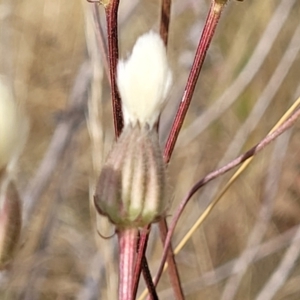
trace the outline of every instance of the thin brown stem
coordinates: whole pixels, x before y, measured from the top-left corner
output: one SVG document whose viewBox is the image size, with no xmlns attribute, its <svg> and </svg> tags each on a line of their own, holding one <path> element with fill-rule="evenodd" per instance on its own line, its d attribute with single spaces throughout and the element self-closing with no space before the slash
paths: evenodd
<svg viewBox="0 0 300 300">
<path fill-rule="evenodd" d="M 172 154 L 176 142 L 192 98 L 199 75 L 209 46 L 214 35 L 214 33 L 221 15 L 223 9 L 225 5 L 224 3 L 217 3 L 213 0 L 212 2 L 201 37 L 197 48 L 195 57 L 190 74 L 188 78 L 187 84 L 185 89 L 184 94 L 178 109 L 177 113 L 173 122 L 169 136 L 165 146 L 164 157 L 166 163 L 168 163 Z"/>
<path fill-rule="evenodd" d="M 126 229 L 122 229 L 118 231 L 119 249 L 119 300 L 133 300 L 133 281 L 134 265 L 136 252 L 138 229 L 134 228 L 128 228 Z"/>
<path fill-rule="evenodd" d="M 169 27 L 170 19 L 171 4 L 171 0 L 162 0 L 161 12 L 160 29 L 160 35 L 163 40 L 165 45 L 167 46 L 168 40 Z"/>
<path fill-rule="evenodd" d="M 123 118 L 122 111 L 121 102 L 117 87 L 116 80 L 116 71 L 118 59 L 118 17 L 117 19 L 118 14 L 119 0 L 111 0 L 109 4 L 105 7 L 107 27 L 108 47 L 108 52 L 110 69 L 111 91 L 112 102 L 114 123 L 115 132 L 115 136 L 118 137 L 122 131 L 123 125 Z"/>
<path fill-rule="evenodd" d="M 267 135 L 264 139 L 255 146 L 226 165 L 210 173 L 194 185 L 183 200 L 179 206 L 177 211 L 173 218 L 171 223 L 169 229 L 165 242 L 161 263 L 154 282 L 157 282 L 161 276 L 168 253 L 168 248 L 170 247 L 172 235 L 173 235 L 176 225 L 184 209 L 191 198 L 199 189 L 212 180 L 226 173 L 240 164 L 244 162 L 251 157 L 255 155 L 263 149 L 270 143 L 276 139 L 280 135 L 294 125 L 300 115 L 300 109 L 298 109 L 280 126 L 275 130 L 271 133 Z"/>
</svg>

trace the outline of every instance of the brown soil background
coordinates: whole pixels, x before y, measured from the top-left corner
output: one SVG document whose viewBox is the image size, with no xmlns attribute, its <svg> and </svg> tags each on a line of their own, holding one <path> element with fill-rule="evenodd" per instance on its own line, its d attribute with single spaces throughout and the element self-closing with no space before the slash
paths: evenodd
<svg viewBox="0 0 300 300">
<path fill-rule="evenodd" d="M 20 245 L 10 271 L 4 274 L 0 287 L 0 299 L 116 299 L 117 275 L 116 271 L 117 253 L 116 239 L 104 240 L 97 236 L 91 224 L 89 201 L 89 185 L 95 178 L 91 156 L 92 149 L 86 124 L 83 117 L 80 124 L 36 204 L 23 231 Z M 72 87 L 80 67 L 88 58 L 86 47 L 84 14 L 87 3 L 79 1 L 45 0 L 28 0 L 24 1 L 2 0 L 3 14 L 0 25 L 1 72 L 11 77 L 16 98 L 26 109 L 31 129 L 26 147 L 20 161 L 17 180 L 21 196 L 30 189 L 57 126 L 63 122 Z M 237 132 L 245 122 L 264 90 L 283 56 L 299 22 L 300 3 L 297 1 L 277 36 L 268 55 L 254 77 L 230 108 L 223 113 L 193 140 L 189 140 L 191 133 L 189 126 L 206 112 L 244 70 L 270 21 L 273 14 L 282 1 L 246 0 L 242 2 L 230 1 L 225 10 L 205 62 L 184 127 L 168 171 L 173 200 L 169 216 L 194 183 L 216 167 Z M 275 188 L 276 192 L 272 199 L 274 207 L 263 242 L 271 240 L 300 223 L 299 153 L 299 121 L 292 131 L 279 173 L 279 180 L 266 190 L 266 185 L 274 144 L 263 151 L 233 185 L 203 224 L 176 257 L 186 299 L 220 299 L 227 280 L 212 285 L 200 284 L 202 275 L 239 256 L 245 248 L 251 231 L 255 224 L 264 200 Z M 174 112 L 181 98 L 208 7 L 208 1 L 196 0 L 183 1 L 175 0 L 173 6 L 168 53 L 174 74 L 174 82 L 169 102 L 162 116 L 161 127 L 161 140 L 165 140 Z M 270 90 L 279 88 L 253 131 L 242 135 L 246 140 L 237 154 L 230 153 L 232 159 L 262 139 L 297 97 L 296 91 L 299 86 L 300 57 L 299 52 L 281 84 L 275 81 Z M 151 29 L 158 29 L 159 19 L 159 1 L 127 1 L 123 0 L 120 9 L 120 56 L 126 56 L 139 35 Z M 285 246 L 248 267 L 235 299 L 254 299 L 275 270 L 284 254 Z M 213 182 L 193 197 L 180 220 L 173 241 L 175 246 L 201 214 L 215 188 L 219 191 L 230 175 L 224 175 L 220 187 Z M 104 78 L 101 84 L 102 125 L 104 134 L 103 147 L 99 151 L 100 162 L 112 145 L 113 133 L 108 81 Z M 300 269 L 297 261 L 285 284 L 279 291 L 274 299 L 300 299 L 299 279 Z M 154 225 L 148 255 L 151 269 L 154 275 L 159 263 L 161 245 L 157 229 Z M 164 276 L 158 288 L 160 299 L 173 299 L 167 275 Z M 105 227 L 99 229 L 104 235 L 113 229 Z M 98 7 L 103 21 L 102 7 Z"/>
</svg>

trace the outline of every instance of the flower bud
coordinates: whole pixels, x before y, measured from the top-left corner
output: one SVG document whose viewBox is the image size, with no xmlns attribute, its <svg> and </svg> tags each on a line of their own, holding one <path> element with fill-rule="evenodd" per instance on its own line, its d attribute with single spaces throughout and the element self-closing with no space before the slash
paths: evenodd
<svg viewBox="0 0 300 300">
<path fill-rule="evenodd" d="M 165 213 L 167 207 L 168 201 L 166 190 L 166 180 L 165 167 L 159 146 L 157 132 L 153 129 L 149 129 L 149 126 L 141 127 L 139 123 L 132 127 L 130 126 L 126 127 L 110 153 L 100 175 L 96 190 L 96 194 L 94 198 L 95 205 L 99 213 L 108 217 L 112 223 L 119 227 L 141 227 L 156 221 Z"/>
<path fill-rule="evenodd" d="M 156 221 L 165 213 L 168 202 L 166 190 L 166 178 L 164 161 L 160 149 L 157 131 L 155 127 L 162 109 L 171 84 L 172 76 L 168 66 L 165 46 L 159 35 L 153 32 L 149 32 L 138 39 L 128 60 L 119 62 L 117 70 L 117 82 L 120 93 L 124 118 L 124 129 L 111 151 L 101 172 L 97 186 L 94 200 L 96 208 L 100 214 L 107 216 L 111 222 L 119 228 L 140 227 Z"/>
</svg>

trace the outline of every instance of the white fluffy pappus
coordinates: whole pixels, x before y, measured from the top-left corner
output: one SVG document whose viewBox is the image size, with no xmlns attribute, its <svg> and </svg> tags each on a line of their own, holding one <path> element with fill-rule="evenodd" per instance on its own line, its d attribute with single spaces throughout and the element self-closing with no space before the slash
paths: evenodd
<svg viewBox="0 0 300 300">
<path fill-rule="evenodd" d="M 14 99 L 13 94 L 8 82 L 4 76 L 0 75 L 0 170 L 10 164 L 15 162 L 22 150 L 25 143 L 28 131 L 28 125 L 27 120 L 24 116 Z"/>
<path fill-rule="evenodd" d="M 148 124 L 152 128 L 158 120 L 160 114 L 165 102 L 166 97 L 172 82 L 172 74 L 168 65 L 166 51 L 164 44 L 161 38 L 157 33 L 151 31 L 139 37 L 134 46 L 130 57 L 126 60 L 120 60 L 117 67 L 117 83 L 121 98 L 125 126 L 130 124 L 134 125 L 138 122 L 142 125 Z"/>
</svg>

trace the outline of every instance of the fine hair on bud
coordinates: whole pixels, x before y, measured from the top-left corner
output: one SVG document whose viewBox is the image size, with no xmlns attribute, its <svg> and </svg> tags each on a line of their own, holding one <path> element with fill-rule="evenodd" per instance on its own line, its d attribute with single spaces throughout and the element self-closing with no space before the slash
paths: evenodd
<svg viewBox="0 0 300 300">
<path fill-rule="evenodd" d="M 138 38 L 128 59 L 119 61 L 117 68 L 117 83 L 121 98 L 125 125 L 126 127 L 130 122 L 133 126 L 138 122 L 141 124 L 149 124 L 150 128 L 154 126 L 158 119 L 165 102 L 166 97 L 171 85 L 172 79 L 172 74 L 169 68 L 164 44 L 161 38 L 157 33 L 151 31 Z"/>
<path fill-rule="evenodd" d="M 156 221 L 165 214 L 169 202 L 167 193 L 166 176 L 165 167 L 155 128 L 149 129 L 149 126 L 141 127 L 138 123 L 133 127 L 130 125 L 125 128 L 122 134 L 112 149 L 102 170 L 99 178 L 94 199 L 96 209 L 99 213 L 108 217 L 110 221 L 119 228 L 132 227 L 142 227 Z"/>
</svg>

